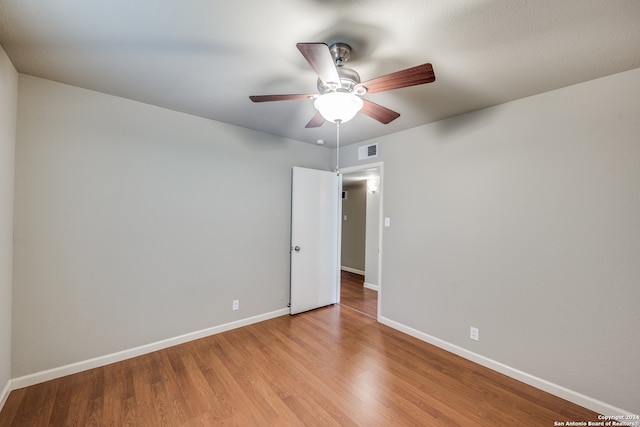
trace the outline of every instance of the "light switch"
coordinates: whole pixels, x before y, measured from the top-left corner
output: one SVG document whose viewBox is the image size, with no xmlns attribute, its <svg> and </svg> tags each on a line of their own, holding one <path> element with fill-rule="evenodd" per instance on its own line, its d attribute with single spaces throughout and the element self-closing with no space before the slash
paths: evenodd
<svg viewBox="0 0 640 427">
<path fill-rule="evenodd" d="M 390 217 L 385 217 L 384 219 L 384 223 L 385 227 L 390 227 Z"/>
<path fill-rule="evenodd" d="M 344 221 L 347 221 L 347 215 L 344 215 Z"/>
</svg>

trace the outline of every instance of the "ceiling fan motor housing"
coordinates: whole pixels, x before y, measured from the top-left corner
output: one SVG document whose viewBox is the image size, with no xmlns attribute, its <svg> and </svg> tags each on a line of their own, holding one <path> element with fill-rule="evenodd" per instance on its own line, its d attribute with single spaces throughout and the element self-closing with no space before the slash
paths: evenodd
<svg viewBox="0 0 640 427">
<path fill-rule="evenodd" d="M 339 77 L 341 88 L 331 82 L 325 85 L 319 78 L 318 80 L 317 87 L 320 93 L 323 94 L 336 91 L 352 93 L 354 91 L 354 87 L 361 82 L 359 74 L 353 69 L 345 67 L 344 64 L 350 58 L 351 48 L 347 43 L 334 43 L 328 48 L 331 54 Z"/>
<path fill-rule="evenodd" d="M 338 91 L 339 92 L 353 92 L 355 86 L 360 83 L 360 76 L 355 70 L 342 66 L 337 66 L 336 69 L 340 79 L 341 88 L 330 82 L 325 85 L 319 78 L 317 84 L 318 91 L 322 94 Z"/>
</svg>

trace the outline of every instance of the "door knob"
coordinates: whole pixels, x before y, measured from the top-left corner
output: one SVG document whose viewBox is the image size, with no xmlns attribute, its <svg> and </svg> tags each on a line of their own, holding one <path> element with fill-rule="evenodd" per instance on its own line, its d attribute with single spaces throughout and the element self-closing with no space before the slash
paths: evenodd
<svg viewBox="0 0 640 427">
<path fill-rule="evenodd" d="M 300 248 L 301 249 L 299 246 L 295 246 L 294 249 L 296 252 L 300 252 Z"/>
</svg>

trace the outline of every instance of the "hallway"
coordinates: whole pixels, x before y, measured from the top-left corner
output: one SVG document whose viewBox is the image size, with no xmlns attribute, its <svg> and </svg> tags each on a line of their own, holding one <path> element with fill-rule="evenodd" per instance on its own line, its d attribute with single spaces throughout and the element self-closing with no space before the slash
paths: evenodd
<svg viewBox="0 0 640 427">
<path fill-rule="evenodd" d="M 377 319 L 378 292 L 364 287 L 364 276 L 346 271 L 341 271 L 341 287 L 340 304 L 345 307 L 351 309 L 368 316 Z"/>
</svg>

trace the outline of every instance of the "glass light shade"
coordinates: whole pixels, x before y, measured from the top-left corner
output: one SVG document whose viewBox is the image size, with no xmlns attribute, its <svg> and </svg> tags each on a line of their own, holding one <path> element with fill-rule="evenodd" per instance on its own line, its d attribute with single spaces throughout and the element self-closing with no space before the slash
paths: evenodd
<svg viewBox="0 0 640 427">
<path fill-rule="evenodd" d="M 352 119 L 363 106 L 363 101 L 359 96 L 346 92 L 329 92 L 318 97 L 314 103 L 315 108 L 321 113 L 325 120 L 336 123 L 339 120 L 342 124 Z"/>
</svg>

